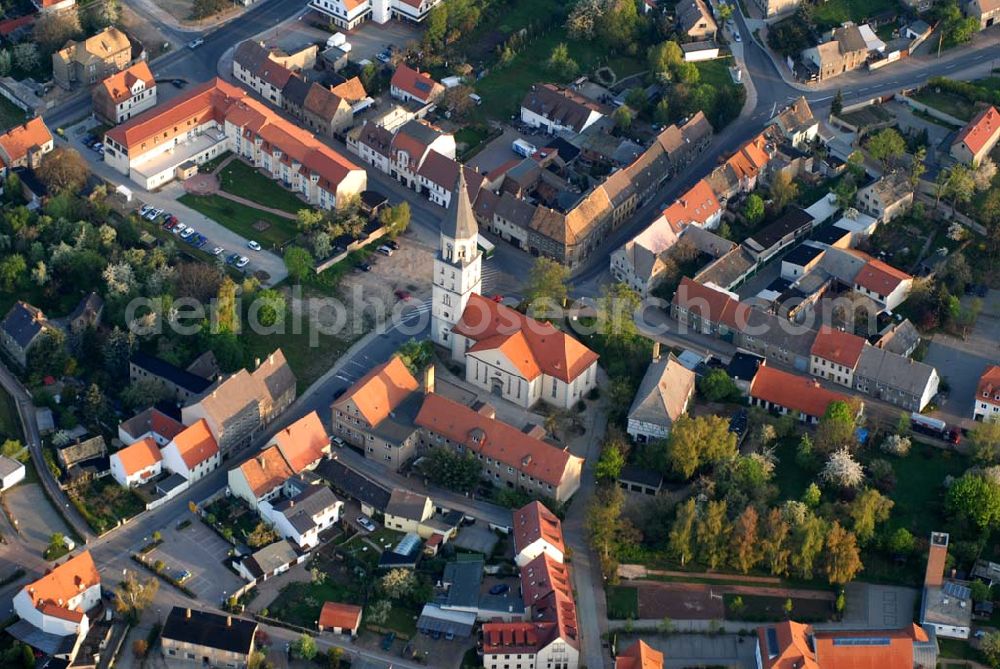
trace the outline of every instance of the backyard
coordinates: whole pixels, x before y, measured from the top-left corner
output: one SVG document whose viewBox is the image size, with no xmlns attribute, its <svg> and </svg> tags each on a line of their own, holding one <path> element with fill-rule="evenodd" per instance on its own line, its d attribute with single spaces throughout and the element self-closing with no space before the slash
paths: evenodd
<svg viewBox="0 0 1000 669">
<path fill-rule="evenodd" d="M 196 195 L 188 193 L 180 197 L 178 201 L 214 220 L 245 238 L 257 240 L 263 246 L 268 249 L 280 247 L 293 239 L 297 234 L 296 221 L 229 200 L 217 195 Z"/>
<path fill-rule="evenodd" d="M 636 587 L 622 586 L 609 586 L 606 593 L 607 597 L 607 603 L 608 617 L 611 619 L 636 619 L 638 616 L 638 591 Z"/>
<path fill-rule="evenodd" d="M 848 20 L 860 24 L 865 20 L 883 12 L 899 10 L 900 6 L 896 0 L 831 0 L 827 2 L 816 4 L 813 8 L 813 19 L 820 30 L 839 26 Z"/>
<path fill-rule="evenodd" d="M 124 521 L 142 512 L 145 507 L 142 501 L 133 491 L 123 488 L 112 477 L 104 477 L 90 482 L 68 492 L 71 501 L 87 522 L 96 533 L 101 534 L 115 527 L 119 521 Z"/>
<path fill-rule="evenodd" d="M 254 202 L 263 206 L 282 210 L 295 215 L 299 210 L 311 208 L 294 193 L 280 186 L 277 182 L 268 178 L 246 163 L 237 159 L 229 162 L 217 175 L 222 189 L 231 194 Z"/>
<path fill-rule="evenodd" d="M 220 533 L 227 540 L 234 539 L 242 543 L 260 522 L 256 513 L 252 510 L 241 500 L 235 497 L 227 497 L 223 496 L 204 507 L 203 521 Z"/>
<path fill-rule="evenodd" d="M 6 130 L 22 123 L 26 120 L 25 112 L 5 98 L 0 97 L 0 130 Z"/>
<path fill-rule="evenodd" d="M 968 101 L 954 94 L 944 91 L 939 91 L 926 87 L 910 96 L 915 100 L 961 120 L 967 121 L 971 119 L 973 114 L 973 105 Z"/>
</svg>

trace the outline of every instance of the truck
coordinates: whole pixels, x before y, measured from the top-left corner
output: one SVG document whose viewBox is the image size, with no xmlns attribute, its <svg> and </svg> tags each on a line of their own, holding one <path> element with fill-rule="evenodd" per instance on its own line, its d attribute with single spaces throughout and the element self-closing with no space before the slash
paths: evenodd
<svg viewBox="0 0 1000 669">
<path fill-rule="evenodd" d="M 912 412 L 910 416 L 911 427 L 915 431 L 944 440 L 956 445 L 960 443 L 961 439 L 961 430 L 956 427 L 950 428 L 945 421 L 931 417 L 923 415 L 917 412 Z"/>
<path fill-rule="evenodd" d="M 536 153 L 538 149 L 532 144 L 522 139 L 513 140 L 512 146 L 512 150 L 519 155 L 526 158 Z"/>
</svg>

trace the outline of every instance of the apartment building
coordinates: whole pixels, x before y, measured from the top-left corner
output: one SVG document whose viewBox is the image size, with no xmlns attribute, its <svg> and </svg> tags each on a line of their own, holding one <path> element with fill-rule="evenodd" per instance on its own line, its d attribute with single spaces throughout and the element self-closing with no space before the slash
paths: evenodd
<svg viewBox="0 0 1000 669">
<path fill-rule="evenodd" d="M 156 105 L 157 101 L 157 86 L 153 75 L 146 61 L 139 62 L 103 80 L 92 92 L 92 100 L 94 112 L 98 119 L 111 125 L 116 125 Z"/>
<path fill-rule="evenodd" d="M 110 27 L 81 42 L 70 40 L 64 48 L 52 54 L 53 79 L 61 88 L 70 89 L 76 84 L 90 85 L 95 84 L 124 69 L 132 62 L 132 45 L 125 33 L 114 27 Z"/>
</svg>

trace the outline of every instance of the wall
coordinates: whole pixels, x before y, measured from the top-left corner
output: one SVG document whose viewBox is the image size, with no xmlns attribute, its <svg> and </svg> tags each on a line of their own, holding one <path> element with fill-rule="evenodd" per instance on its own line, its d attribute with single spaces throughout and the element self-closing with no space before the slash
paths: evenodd
<svg viewBox="0 0 1000 669">
<path fill-rule="evenodd" d="M 914 110 L 921 111 L 955 126 L 960 128 L 966 125 L 966 122 L 939 110 L 917 101 L 905 95 L 899 97 Z"/>
</svg>

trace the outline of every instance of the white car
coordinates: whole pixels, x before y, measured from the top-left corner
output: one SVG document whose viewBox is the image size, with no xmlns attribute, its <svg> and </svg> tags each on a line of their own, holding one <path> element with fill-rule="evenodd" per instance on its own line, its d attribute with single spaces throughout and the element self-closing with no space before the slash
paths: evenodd
<svg viewBox="0 0 1000 669">
<path fill-rule="evenodd" d="M 179 223 L 171 230 L 175 234 L 180 235 L 189 229 L 185 224 Z"/>
<path fill-rule="evenodd" d="M 740 33 L 736 32 L 735 34 L 734 32 L 734 40 L 738 43 L 740 43 L 742 41 Z"/>
<path fill-rule="evenodd" d="M 187 239 L 195 233 L 195 229 L 191 227 L 187 227 L 184 231 L 179 234 L 182 239 Z"/>
<path fill-rule="evenodd" d="M 361 527 L 369 532 L 374 532 L 377 528 L 372 520 L 366 516 L 362 515 L 357 518 L 356 521 Z"/>
<path fill-rule="evenodd" d="M 151 205 L 146 204 L 142 206 L 138 211 L 138 215 L 141 217 L 146 217 L 147 213 L 155 208 Z"/>
<path fill-rule="evenodd" d="M 261 247 L 259 243 L 255 241 L 252 240 L 248 242 L 248 246 L 251 250 L 256 251 L 260 251 Z"/>
<path fill-rule="evenodd" d="M 191 49 L 195 49 L 199 47 L 204 44 L 204 38 L 198 38 L 189 42 L 187 46 Z"/>
<path fill-rule="evenodd" d="M 377 251 L 382 254 L 388 257 L 392 256 L 394 252 L 392 248 L 387 245 L 383 245 L 378 247 Z"/>
<path fill-rule="evenodd" d="M 223 247 L 217 246 L 212 249 L 212 255 L 215 256 L 219 256 L 223 254 L 225 250 Z"/>
<path fill-rule="evenodd" d="M 235 264 L 236 268 L 242 268 L 246 266 L 249 262 L 249 258 L 245 256 L 241 256 Z"/>
</svg>

